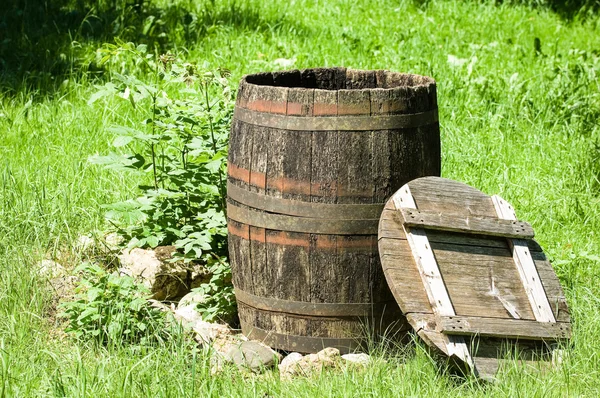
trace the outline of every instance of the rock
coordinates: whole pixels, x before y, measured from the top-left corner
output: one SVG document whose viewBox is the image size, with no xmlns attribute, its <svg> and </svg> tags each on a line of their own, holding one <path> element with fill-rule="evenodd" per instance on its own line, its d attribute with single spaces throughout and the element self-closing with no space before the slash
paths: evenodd
<svg viewBox="0 0 600 398">
<path fill-rule="evenodd" d="M 210 273 L 200 264 L 190 263 L 186 264 L 182 261 L 171 262 L 173 254 L 176 250 L 174 246 L 162 246 L 151 250 L 135 248 L 130 251 L 125 250 L 118 256 L 122 266 L 121 272 L 141 280 L 150 289 L 153 294 L 152 298 L 160 301 L 179 298 L 189 293 L 190 289 L 210 279 Z"/>
<path fill-rule="evenodd" d="M 40 275 L 51 279 L 60 277 L 65 274 L 65 269 L 62 265 L 57 262 L 52 260 L 45 259 L 37 263 L 36 267 Z"/>
<path fill-rule="evenodd" d="M 244 341 L 237 345 L 230 348 L 228 352 L 223 356 L 226 361 L 233 363 L 241 369 L 249 369 L 257 373 L 272 367 L 281 360 L 281 354 L 280 354 L 263 344 L 253 341 Z"/>
<path fill-rule="evenodd" d="M 107 234 L 104 238 L 104 243 L 106 247 L 107 248 L 111 251 L 115 252 L 118 251 L 124 240 L 120 235 L 115 232 L 114 232 Z"/>
<path fill-rule="evenodd" d="M 215 338 L 210 346 L 212 350 L 213 354 L 210 359 L 211 369 L 211 374 L 214 375 L 224 370 L 225 364 L 229 362 L 226 358 L 226 354 L 233 348 L 239 347 L 241 343 L 248 340 L 242 333 L 235 334 L 222 334 Z"/>
<path fill-rule="evenodd" d="M 203 321 L 200 313 L 196 311 L 195 305 L 177 308 L 174 312 L 175 319 L 181 321 L 184 326 L 190 326 L 194 324 L 199 321 Z"/>
<path fill-rule="evenodd" d="M 310 376 L 320 372 L 326 368 L 333 368 L 337 366 L 341 359 L 339 349 L 328 347 L 315 354 L 309 354 L 296 361 L 291 363 L 282 369 L 280 367 L 280 379 L 289 379 L 293 376 Z"/>
<path fill-rule="evenodd" d="M 201 320 L 197 320 L 192 327 L 192 328 L 195 333 L 195 338 L 198 343 L 202 345 L 212 343 L 216 339 L 225 335 L 231 335 L 233 330 L 227 325 L 216 323 L 212 323 Z"/>
<path fill-rule="evenodd" d="M 290 370 L 301 360 L 302 360 L 303 356 L 302 354 L 296 352 L 292 352 L 285 357 L 278 366 L 280 373 L 289 373 Z"/>
<path fill-rule="evenodd" d="M 183 307 L 191 305 L 197 305 L 197 304 L 206 302 L 209 297 L 205 294 L 201 292 L 195 291 L 191 291 L 191 292 L 187 294 L 181 298 L 178 304 L 178 307 Z"/>
<path fill-rule="evenodd" d="M 345 360 L 347 362 L 358 365 L 364 366 L 368 365 L 371 360 L 370 356 L 368 354 L 364 353 L 356 353 L 354 354 L 346 354 L 341 356 L 341 358 Z"/>
<path fill-rule="evenodd" d="M 77 240 L 74 245 L 75 251 L 79 253 L 83 253 L 88 251 L 92 249 L 95 245 L 95 241 L 92 237 L 85 235 L 81 235 Z"/>
</svg>

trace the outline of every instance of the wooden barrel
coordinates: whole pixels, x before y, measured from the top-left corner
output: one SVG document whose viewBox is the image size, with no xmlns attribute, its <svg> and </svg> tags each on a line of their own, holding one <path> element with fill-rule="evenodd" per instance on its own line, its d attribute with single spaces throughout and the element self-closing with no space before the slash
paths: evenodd
<svg viewBox="0 0 600 398">
<path fill-rule="evenodd" d="M 385 202 L 400 187 L 416 177 L 440 175 L 440 144 L 435 81 L 427 77 L 383 71 L 367 71 L 334 68 L 298 70 L 245 76 L 240 84 L 231 131 L 228 165 L 228 226 L 230 259 L 242 330 L 245 335 L 277 348 L 290 351 L 315 352 L 325 347 L 337 347 L 344 353 L 353 349 L 370 333 L 405 327 L 405 321 L 386 283 L 377 249 L 378 221 Z"/>
</svg>

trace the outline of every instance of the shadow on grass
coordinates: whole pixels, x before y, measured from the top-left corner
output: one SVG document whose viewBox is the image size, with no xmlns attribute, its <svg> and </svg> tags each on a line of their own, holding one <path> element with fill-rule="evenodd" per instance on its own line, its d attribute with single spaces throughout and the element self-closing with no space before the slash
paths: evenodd
<svg viewBox="0 0 600 398">
<path fill-rule="evenodd" d="M 285 15 L 262 15 L 259 10 L 246 5 L 224 2 L 172 2 L 165 6 L 157 6 L 153 0 L 54 0 L 50 1 L 36 0 L 4 0 L 0 10 L 0 92 L 17 92 L 23 89 L 46 93 L 55 91 L 64 79 L 82 72 L 102 75 L 102 69 L 96 65 L 94 50 L 104 42 L 113 42 L 116 38 L 138 44 L 146 44 L 160 53 L 176 48 L 189 47 L 204 39 L 219 27 L 228 27 L 241 32 L 246 30 L 270 31 L 292 26 L 302 33 L 306 28 L 286 19 Z"/>
<path fill-rule="evenodd" d="M 517 0 L 512 3 L 526 5 L 536 8 L 543 9 L 547 9 L 559 15 L 563 19 L 567 21 L 580 20 L 584 20 L 590 16 L 596 14 L 600 9 L 600 0 Z M 500 4 L 504 2 L 501 0 L 496 0 Z"/>
<path fill-rule="evenodd" d="M 584 20 L 600 11 L 600 0 L 505 0 L 495 0 L 495 3 L 499 5 L 507 3 L 514 5 L 527 6 L 540 9 L 547 9 L 557 14 L 563 19 L 567 21 L 580 20 Z M 413 0 L 413 2 L 416 6 L 421 8 L 426 7 L 433 1 L 431 0 Z"/>
</svg>

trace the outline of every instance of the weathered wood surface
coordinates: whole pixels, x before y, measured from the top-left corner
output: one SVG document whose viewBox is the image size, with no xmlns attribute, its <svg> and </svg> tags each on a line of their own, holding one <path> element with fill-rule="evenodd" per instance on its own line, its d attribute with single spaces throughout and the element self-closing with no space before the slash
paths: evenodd
<svg viewBox="0 0 600 398">
<path fill-rule="evenodd" d="M 446 316 L 452 316 L 456 314 L 449 296 L 432 249 L 424 230 L 420 228 L 406 228 L 406 222 L 403 227 L 408 242 L 428 297 L 431 308 L 436 315 L 441 317 Z M 464 339 L 461 336 L 449 335 L 445 337 L 446 352 L 451 356 L 455 355 L 476 370 L 467 346 Z M 409 187 L 407 184 L 394 194 L 391 199 L 398 210 L 412 209 L 416 209 L 416 205 Z"/>
<path fill-rule="evenodd" d="M 532 228 L 528 223 L 498 219 L 499 218 L 469 217 L 463 217 L 447 215 L 442 213 L 421 211 L 413 209 L 400 209 L 400 215 L 402 216 L 404 224 L 410 227 L 416 227 L 441 231 L 456 232 L 510 238 L 529 239 L 534 237 L 534 233 Z"/>
<path fill-rule="evenodd" d="M 383 275 L 377 247 L 377 226 L 379 217 L 362 217 L 383 203 L 398 188 L 416 177 L 440 174 L 439 124 L 436 117 L 417 127 L 347 131 L 347 125 L 341 130 L 311 131 L 296 123 L 300 118 L 315 119 L 353 118 L 399 116 L 412 123 L 420 121 L 413 114 L 435 114 L 437 103 L 434 80 L 425 77 L 402 75 L 384 71 L 368 72 L 337 68 L 282 72 L 247 76 L 240 85 L 236 106 L 249 111 L 245 115 L 262 114 L 255 120 L 233 120 L 228 168 L 228 184 L 234 188 L 229 201 L 232 211 L 228 212 L 230 252 L 234 286 L 251 295 L 271 299 L 318 304 L 336 303 L 385 304 L 384 314 L 373 312 L 370 317 L 326 316 L 308 316 L 256 308 L 241 301 L 239 313 L 244 334 L 254 329 L 274 332 L 273 346 L 284 349 L 293 347 L 277 345 L 291 343 L 296 337 L 343 338 L 349 343 L 365 332 L 365 323 L 384 330 L 396 322 L 396 330 L 407 327 Z M 263 125 L 289 116 L 294 118 L 298 130 L 280 129 Z M 253 193 L 244 199 L 239 196 L 241 190 Z M 327 210 L 326 205 L 339 206 L 337 210 Z M 370 224 L 356 223 L 362 219 L 372 220 Z M 354 230 L 344 233 L 349 225 L 356 225 Z"/>
<path fill-rule="evenodd" d="M 523 285 L 512 253 L 513 239 L 478 234 L 426 229 L 425 234 L 428 246 L 438 267 L 440 276 L 454 312 L 458 317 L 474 317 L 483 316 L 500 321 L 537 322 L 527 291 Z M 420 282 L 422 278 L 406 230 L 423 230 L 423 228 L 405 226 L 399 202 L 391 199 L 385 205 L 379 225 L 379 248 L 384 272 L 391 290 L 412 327 L 429 344 L 448 354 L 448 343 L 439 327 L 439 312 L 431 302 L 426 284 Z M 498 217 L 491 197 L 467 185 L 436 177 L 426 177 L 407 183 L 418 212 L 441 214 L 445 217 L 480 218 L 488 219 Z M 569 324 L 570 318 L 565 297 L 557 277 L 539 245 L 532 239 L 518 239 L 529 253 L 554 317 L 560 326 Z M 499 365 L 498 358 L 490 355 L 491 350 L 471 352 L 474 365 L 482 376 L 491 375 L 492 369 L 497 369 Z M 501 344 L 507 338 L 486 340 Z M 473 349 L 473 341 L 469 341 L 469 349 Z"/>
<path fill-rule="evenodd" d="M 540 279 L 532 257 L 526 242 L 520 239 L 510 239 L 509 242 L 517 269 L 537 322 L 555 322 L 556 320 Z M 495 194 L 492 198 L 498 217 L 507 220 L 516 220 L 516 215 L 512 206 Z"/>
<path fill-rule="evenodd" d="M 440 317 L 439 328 L 442 333 L 454 335 L 478 335 L 488 337 L 494 337 L 524 339 L 535 340 L 552 340 L 569 338 L 571 333 L 570 323 L 542 322 L 527 320 L 508 319 L 477 316 L 448 316 L 444 317 Z"/>
</svg>

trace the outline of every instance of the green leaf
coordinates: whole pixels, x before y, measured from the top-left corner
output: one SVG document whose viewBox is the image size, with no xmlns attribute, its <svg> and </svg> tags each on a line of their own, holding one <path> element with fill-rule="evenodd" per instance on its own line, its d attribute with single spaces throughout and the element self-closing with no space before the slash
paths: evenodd
<svg viewBox="0 0 600 398">
<path fill-rule="evenodd" d="M 116 137 L 112 144 L 115 147 L 120 147 L 128 145 L 131 141 L 133 141 L 134 138 L 135 137 L 122 135 L 123 136 L 120 136 Z"/>
<path fill-rule="evenodd" d="M 158 246 L 160 242 L 159 238 L 157 236 L 151 235 L 153 236 L 148 236 L 146 239 L 146 243 L 152 248 L 154 248 Z"/>
</svg>

